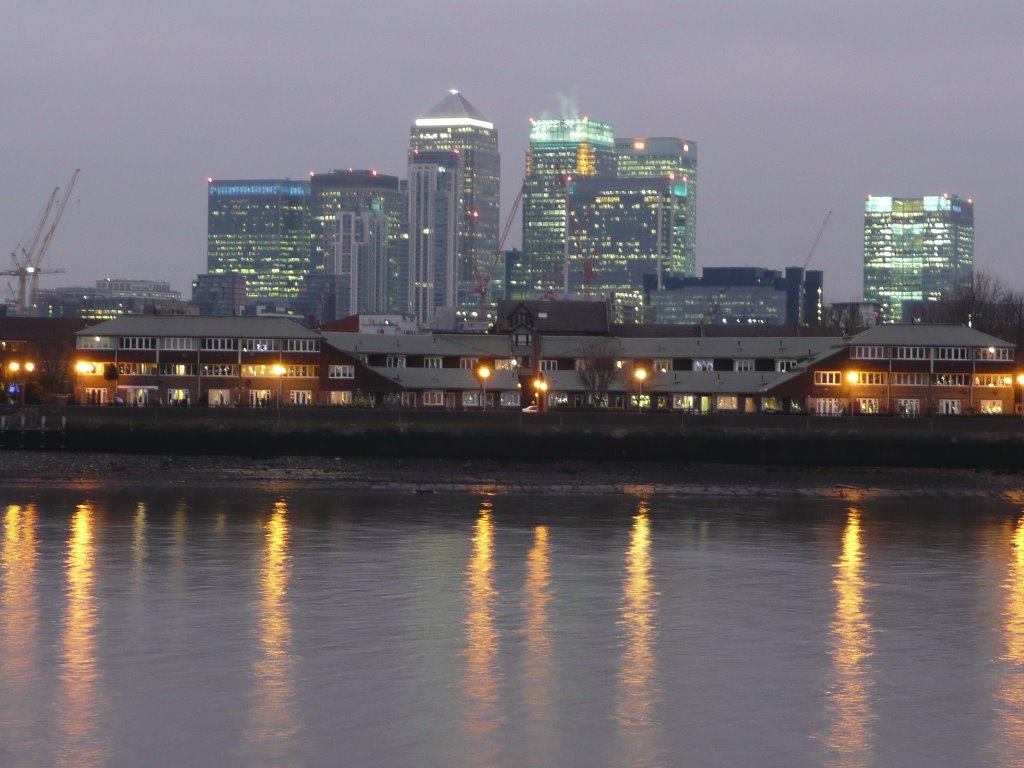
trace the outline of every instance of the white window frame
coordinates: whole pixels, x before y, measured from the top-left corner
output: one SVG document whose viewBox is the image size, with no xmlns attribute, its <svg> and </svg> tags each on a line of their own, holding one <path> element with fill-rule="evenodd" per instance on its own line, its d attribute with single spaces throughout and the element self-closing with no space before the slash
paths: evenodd
<svg viewBox="0 0 1024 768">
<path fill-rule="evenodd" d="M 709 358 L 692 359 L 692 370 L 699 372 L 714 372 L 714 360 Z"/>
<path fill-rule="evenodd" d="M 814 384 L 820 386 L 842 385 L 842 371 L 834 371 L 816 370 L 814 373 Z"/>
<path fill-rule="evenodd" d="M 355 366 L 350 364 L 333 364 L 328 366 L 328 379 L 355 379 Z"/>
<path fill-rule="evenodd" d="M 407 359 L 405 355 L 386 355 L 386 368 L 405 368 Z"/>
<path fill-rule="evenodd" d="M 421 400 L 423 407 L 444 407 L 444 392 L 441 390 L 426 390 L 422 392 Z"/>
<path fill-rule="evenodd" d="M 440 356 L 425 356 L 424 359 L 423 367 L 427 369 L 439 369 L 443 368 L 443 358 Z"/>
<path fill-rule="evenodd" d="M 755 360 L 751 358 L 740 358 L 738 359 L 734 359 L 733 364 L 733 370 L 737 372 L 751 372 L 755 371 Z"/>
</svg>

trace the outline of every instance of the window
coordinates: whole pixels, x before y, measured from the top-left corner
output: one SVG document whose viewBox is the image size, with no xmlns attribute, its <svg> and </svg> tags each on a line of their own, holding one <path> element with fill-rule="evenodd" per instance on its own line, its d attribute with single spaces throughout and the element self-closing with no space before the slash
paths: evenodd
<svg viewBox="0 0 1024 768">
<path fill-rule="evenodd" d="M 879 413 L 879 402 L 878 398 L 857 398 L 857 412 L 861 414 L 871 415 L 875 415 Z"/>
<path fill-rule="evenodd" d="M 479 358 L 475 357 L 464 357 L 460 359 L 460 369 L 474 371 L 478 366 Z"/>
<path fill-rule="evenodd" d="M 558 371 L 558 361 L 550 359 L 542 359 L 540 362 L 540 371 Z"/>
<path fill-rule="evenodd" d="M 893 351 L 893 359 L 914 360 L 923 360 L 928 359 L 928 350 L 924 347 L 914 347 L 903 346 L 899 347 L 895 347 Z"/>
<path fill-rule="evenodd" d="M 1002 348 L 988 347 L 986 348 L 980 348 L 976 350 L 976 356 L 978 360 L 987 360 L 1010 361 L 1014 360 L 1014 349 L 1010 348 Z"/>
<path fill-rule="evenodd" d="M 709 372 L 714 371 L 714 361 L 711 359 L 694 359 L 692 363 L 692 371 Z"/>
<path fill-rule="evenodd" d="M 406 368 L 406 359 L 405 355 L 388 355 L 386 358 L 386 367 L 391 368 Z"/>
<path fill-rule="evenodd" d="M 158 366 L 154 363 L 142 363 L 122 362 L 117 364 L 118 375 L 127 375 L 146 376 L 157 375 L 158 371 Z"/>
<path fill-rule="evenodd" d="M 329 394 L 329 404 L 333 406 L 348 406 L 352 404 L 352 392 L 348 390 L 343 390 L 341 391 L 331 391 Z"/>
<path fill-rule="evenodd" d="M 853 346 L 851 353 L 851 359 L 888 359 L 888 351 L 886 347 L 882 346 L 859 346 Z"/>
<path fill-rule="evenodd" d="M 138 350 L 147 350 L 156 349 L 156 337 L 119 337 L 119 349 Z"/>
<path fill-rule="evenodd" d="M 901 416 L 914 417 L 918 416 L 920 411 L 920 401 L 917 399 L 896 399 L 896 413 Z"/>
<path fill-rule="evenodd" d="M 939 402 L 939 406 L 938 410 L 941 415 L 961 415 L 961 401 L 958 399 L 941 399 Z"/>
<path fill-rule="evenodd" d="M 928 386 L 929 382 L 929 374 L 922 372 L 900 372 L 891 374 L 891 384 L 895 386 Z"/>
<path fill-rule="evenodd" d="M 280 348 L 278 340 L 268 339 L 246 339 L 243 346 L 244 351 L 253 352 L 259 352 L 278 351 Z"/>
<path fill-rule="evenodd" d="M 996 400 L 986 399 L 979 402 L 979 412 L 984 415 L 994 415 L 1003 413 L 1003 404 L 1001 400 Z"/>
<path fill-rule="evenodd" d="M 778 372 L 783 372 L 791 370 L 797 364 L 797 360 L 793 359 L 776 359 L 775 364 L 775 370 Z"/>
<path fill-rule="evenodd" d="M 494 370 L 515 370 L 517 363 L 514 357 L 507 359 L 496 359 L 494 363 Z"/>
<path fill-rule="evenodd" d="M 114 340 L 112 337 L 90 336 L 77 337 L 76 345 L 78 349 L 114 349 Z"/>
<path fill-rule="evenodd" d="M 204 338 L 200 340 L 200 349 L 208 351 L 233 351 L 237 349 L 237 339 L 231 338 Z"/>
<path fill-rule="evenodd" d="M 462 404 L 463 408 L 472 408 L 479 407 L 481 402 L 480 397 L 481 393 L 477 390 L 465 391 L 462 394 Z"/>
<path fill-rule="evenodd" d="M 424 358 L 424 368 L 433 369 L 441 369 L 443 365 L 442 357 L 438 356 L 428 356 Z"/>
<path fill-rule="evenodd" d="M 228 364 L 204 364 L 201 368 L 201 376 L 222 376 L 226 377 L 239 375 L 237 366 Z"/>
<path fill-rule="evenodd" d="M 292 390 L 290 393 L 290 402 L 294 405 L 311 405 L 313 401 L 311 390 Z"/>
<path fill-rule="evenodd" d="M 752 359 L 735 359 L 733 363 L 733 370 L 740 372 L 750 372 L 755 370 L 755 361 Z"/>
<path fill-rule="evenodd" d="M 979 387 L 990 387 L 1011 386 L 1014 380 L 1009 376 L 998 374 L 979 374 L 974 376 L 974 386 Z"/>
<path fill-rule="evenodd" d="M 672 407 L 675 409 L 681 409 L 689 411 L 693 411 L 695 408 L 695 395 L 675 394 L 673 397 L 673 403 Z"/>
<path fill-rule="evenodd" d="M 520 406 L 520 393 L 517 389 L 513 391 L 501 391 L 499 402 L 501 406 L 511 407 Z"/>
<path fill-rule="evenodd" d="M 842 414 L 843 410 L 841 402 L 838 398 L 815 398 L 815 414 L 821 416 L 837 416 Z"/>
<path fill-rule="evenodd" d="M 934 383 L 937 386 L 970 386 L 971 375 L 966 373 L 942 373 L 940 374 L 935 374 Z"/>
<path fill-rule="evenodd" d="M 438 407 L 443 406 L 444 402 L 443 393 L 441 390 L 429 390 L 422 393 L 422 402 L 423 406 L 431 406 Z"/>
<path fill-rule="evenodd" d="M 514 333 L 512 336 L 512 342 L 514 346 L 530 346 L 532 343 L 532 334 L 528 333 Z"/>
<path fill-rule="evenodd" d="M 162 350 L 181 351 L 189 351 L 195 349 L 195 339 L 183 337 L 166 337 L 160 339 L 160 347 Z"/>
<path fill-rule="evenodd" d="M 886 381 L 886 374 L 883 372 L 862 371 L 856 373 L 857 377 L 856 384 L 865 385 L 885 385 Z"/>
<path fill-rule="evenodd" d="M 738 410 L 738 397 L 734 395 L 717 395 L 715 401 L 715 406 L 716 410 L 731 410 L 733 411 Z"/>
<path fill-rule="evenodd" d="M 941 347 L 937 349 L 937 359 L 942 360 L 971 360 L 971 349 L 964 347 Z"/>
<path fill-rule="evenodd" d="M 673 359 L 654 359 L 652 362 L 652 370 L 659 373 L 671 372 L 673 369 Z"/>
<path fill-rule="evenodd" d="M 85 402 L 89 405 L 105 405 L 107 402 L 107 389 L 103 388 L 86 388 L 85 393 Z"/>
<path fill-rule="evenodd" d="M 166 376 L 196 376 L 198 368 L 196 364 L 192 363 L 186 364 L 164 363 L 160 363 L 158 367 L 159 375 Z"/>
<path fill-rule="evenodd" d="M 293 352 L 317 352 L 319 349 L 319 339 L 287 339 L 285 350 Z"/>
<path fill-rule="evenodd" d="M 330 365 L 328 368 L 328 378 L 333 379 L 354 379 L 355 365 Z"/>
<path fill-rule="evenodd" d="M 836 385 L 841 384 L 841 371 L 814 371 L 814 385 Z"/>
<path fill-rule="evenodd" d="M 316 377 L 318 374 L 317 370 L 318 366 L 312 365 L 286 365 L 284 377 L 307 378 Z"/>
</svg>

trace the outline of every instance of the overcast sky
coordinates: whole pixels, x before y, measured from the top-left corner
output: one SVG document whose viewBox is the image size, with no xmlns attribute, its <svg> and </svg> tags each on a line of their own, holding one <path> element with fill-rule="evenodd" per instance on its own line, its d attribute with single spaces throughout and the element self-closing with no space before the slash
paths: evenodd
<svg viewBox="0 0 1024 768">
<path fill-rule="evenodd" d="M 206 178 L 301 178 L 310 172 L 360 166 L 404 176 L 409 125 L 456 87 L 499 128 L 505 212 L 522 180 L 529 116 L 555 115 L 566 96 L 590 117 L 613 123 L 620 136 L 680 136 L 699 142 L 698 266 L 749 265 L 777 268 L 803 263 L 827 211 L 834 211 L 810 264 L 825 271 L 826 299 L 847 300 L 861 296 L 863 199 L 868 193 L 910 196 L 948 192 L 975 199 L 976 265 L 1021 288 L 1022 136 L 1024 132 L 1024 4 L 1017 0 L 925 0 L 838 2 L 827 0 L 657 0 L 652 2 L 527 0 L 513 2 L 268 0 L 94 0 L 90 1 L 6 0 L 0 32 L 0 163 L 0 233 L 5 254 L 30 238 L 53 186 L 65 186 L 76 167 L 82 172 L 50 250 L 49 265 L 67 272 L 43 277 L 43 287 L 89 284 L 102 277 L 167 280 L 189 298 L 191 278 L 206 268 Z M 508 245 L 521 241 L 517 225 Z"/>
</svg>

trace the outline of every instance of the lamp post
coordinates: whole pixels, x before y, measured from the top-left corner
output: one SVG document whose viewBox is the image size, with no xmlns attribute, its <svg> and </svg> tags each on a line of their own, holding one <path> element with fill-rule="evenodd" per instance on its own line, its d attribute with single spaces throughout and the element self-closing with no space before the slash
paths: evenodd
<svg viewBox="0 0 1024 768">
<path fill-rule="evenodd" d="M 32 373 L 35 368 L 34 362 L 30 361 L 21 362 L 17 361 L 12 361 L 7 365 L 12 378 L 23 372 L 25 374 L 20 382 L 15 382 L 19 387 L 21 394 L 21 403 L 23 406 L 26 404 L 25 391 L 27 383 L 27 375 Z"/>
<path fill-rule="evenodd" d="M 637 368 L 634 372 L 633 376 L 637 382 L 638 388 L 638 413 L 642 413 L 642 391 L 643 383 L 648 376 L 646 369 L 642 368 Z"/>
<path fill-rule="evenodd" d="M 278 412 L 281 408 L 282 388 L 282 378 L 286 370 L 284 366 L 280 364 L 275 364 L 272 369 L 272 371 L 277 378 L 278 383 L 277 404 Z"/>
<path fill-rule="evenodd" d="M 491 374 L 491 369 L 484 364 L 477 369 L 477 374 L 479 378 L 481 386 L 481 409 L 486 411 L 486 387 L 488 379 Z"/>
<path fill-rule="evenodd" d="M 538 411 L 543 411 L 544 409 L 543 405 L 544 395 L 547 391 L 548 387 L 547 383 L 540 375 L 534 380 L 533 384 L 535 391 L 535 396 L 537 400 Z"/>
<path fill-rule="evenodd" d="M 1022 401 L 1021 412 L 1022 420 L 1024 420 L 1024 374 L 1019 374 L 1016 378 L 1017 383 L 1021 386 L 1022 390 Z"/>
<path fill-rule="evenodd" d="M 847 373 L 846 377 L 849 384 L 849 404 L 850 416 L 853 417 L 854 413 L 854 397 L 853 399 L 854 385 L 858 379 L 858 373 L 853 371 Z"/>
</svg>

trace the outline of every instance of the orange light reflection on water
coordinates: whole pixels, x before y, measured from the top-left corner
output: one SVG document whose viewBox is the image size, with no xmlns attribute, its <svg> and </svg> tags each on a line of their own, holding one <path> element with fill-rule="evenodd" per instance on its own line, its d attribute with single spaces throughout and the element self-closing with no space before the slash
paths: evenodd
<svg viewBox="0 0 1024 768">
<path fill-rule="evenodd" d="M 1002 658 L 1006 665 L 1000 679 L 998 714 L 1002 730 L 1000 742 L 1003 764 L 1007 766 L 1019 766 L 1024 750 L 1024 515 L 1018 519 L 1012 532 L 1011 555 L 1009 561 L 1005 583 L 1006 596 L 1003 613 L 1003 639 L 1006 649 Z"/>
<path fill-rule="evenodd" d="M 552 643 L 549 610 L 551 598 L 551 558 L 548 528 L 539 524 L 534 530 L 534 541 L 527 558 L 527 575 L 524 592 L 524 600 L 526 653 L 524 660 L 524 697 L 530 724 L 529 752 L 539 755 L 550 754 L 554 737 L 551 690 L 552 662 Z"/>
<path fill-rule="evenodd" d="M 294 681 L 294 658 L 291 648 L 291 624 L 287 598 L 291 569 L 290 534 L 286 503 L 282 500 L 277 502 L 264 527 L 264 548 L 259 577 L 260 613 L 259 642 L 262 653 L 254 665 L 256 692 L 250 739 L 257 765 L 291 765 L 294 758 L 294 739 L 301 729 L 296 712 Z"/>
<path fill-rule="evenodd" d="M 0 676 L 5 682 L 0 704 L 0 743 L 27 747 L 32 740 L 38 748 L 40 738 L 35 713 L 23 703 L 28 699 L 38 672 L 37 635 L 40 620 L 37 591 L 37 576 L 38 542 L 36 536 L 37 513 L 34 505 L 22 506 L 13 505 L 7 507 L 4 517 L 4 535 L 0 557 L 3 584 L 2 603 L 3 626 L 0 630 Z"/>
<path fill-rule="evenodd" d="M 499 635 L 494 614 L 497 592 L 493 584 L 492 571 L 494 567 L 492 505 L 490 498 L 484 498 L 473 530 L 472 553 L 466 571 L 465 599 L 466 603 L 466 662 L 463 690 L 465 699 L 462 726 L 470 749 L 469 764 L 490 766 L 497 764 L 498 751 L 495 736 L 501 723 L 498 713 L 499 679 L 495 668 L 499 646 Z"/>
<path fill-rule="evenodd" d="M 56 764 L 78 768 L 105 764 L 107 758 L 105 745 L 98 733 L 102 708 L 96 650 L 97 613 L 94 566 L 96 554 L 93 538 L 95 512 L 91 504 L 79 504 L 72 518 L 65 565 L 67 584 L 67 601 L 62 640 L 62 661 L 60 673 L 60 691 L 57 709 L 60 740 L 56 746 Z"/>
<path fill-rule="evenodd" d="M 875 719 L 871 697 L 873 685 L 872 672 L 869 660 L 873 653 L 871 616 L 865 597 L 866 585 L 861 544 L 860 513 L 852 507 L 848 512 L 842 539 L 841 556 L 835 564 L 836 574 L 833 581 L 836 600 L 835 614 L 831 625 L 833 681 L 828 693 L 830 726 L 824 743 L 830 752 L 827 764 L 843 768 L 856 768 L 873 764 L 873 740 L 872 723 Z"/>
</svg>

